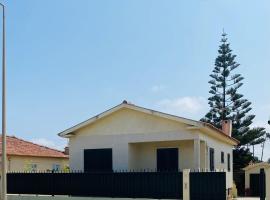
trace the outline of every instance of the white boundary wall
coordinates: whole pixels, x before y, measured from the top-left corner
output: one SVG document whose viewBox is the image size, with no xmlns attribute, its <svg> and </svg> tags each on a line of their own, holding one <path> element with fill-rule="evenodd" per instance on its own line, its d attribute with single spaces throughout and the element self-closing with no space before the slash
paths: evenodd
<svg viewBox="0 0 270 200">
<path fill-rule="evenodd" d="M 266 169 L 265 174 L 266 172 L 266 200 L 270 200 L 270 169 L 268 169 L 270 168 Z"/>
</svg>

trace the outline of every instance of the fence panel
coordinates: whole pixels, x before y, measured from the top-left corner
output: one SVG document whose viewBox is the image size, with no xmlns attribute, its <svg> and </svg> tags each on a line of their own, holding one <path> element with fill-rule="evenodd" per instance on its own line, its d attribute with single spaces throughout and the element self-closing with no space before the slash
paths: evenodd
<svg viewBox="0 0 270 200">
<path fill-rule="evenodd" d="M 266 177 L 264 169 L 262 169 L 264 168 L 260 169 L 260 200 L 265 200 L 266 194 Z"/>
<path fill-rule="evenodd" d="M 233 179 L 235 183 L 237 188 L 237 192 L 239 197 L 244 197 L 246 195 L 245 182 L 245 171 L 236 171 L 234 172 L 233 173 Z"/>
<path fill-rule="evenodd" d="M 250 174 L 250 195 L 253 197 L 259 197 L 260 195 L 260 174 Z"/>
<path fill-rule="evenodd" d="M 190 175 L 190 199 L 193 200 L 226 200 L 226 173 L 224 172 L 191 172 Z"/>
<path fill-rule="evenodd" d="M 8 185 L 8 193 L 15 194 L 37 194 L 60 195 L 86 196 L 99 197 L 112 197 L 135 198 L 155 198 L 159 199 L 163 198 L 172 199 L 181 199 L 183 194 L 182 177 L 182 172 L 113 172 L 104 172 L 100 173 L 95 173 L 10 173 L 7 175 Z"/>
</svg>

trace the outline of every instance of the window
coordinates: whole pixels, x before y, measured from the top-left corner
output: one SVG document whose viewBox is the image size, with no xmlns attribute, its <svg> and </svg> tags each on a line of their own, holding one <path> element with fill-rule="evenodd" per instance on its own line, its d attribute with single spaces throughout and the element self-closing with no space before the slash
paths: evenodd
<svg viewBox="0 0 270 200">
<path fill-rule="evenodd" d="M 224 152 L 221 152 L 221 163 L 224 163 Z"/>
<path fill-rule="evenodd" d="M 157 149 L 157 170 L 160 171 L 177 171 L 178 169 L 178 148 L 159 148 L 161 149 Z"/>
<path fill-rule="evenodd" d="M 28 165 L 27 163 L 26 170 L 26 171 L 30 171 L 35 172 L 37 171 L 37 164 L 33 163 L 29 163 Z"/>
<path fill-rule="evenodd" d="M 210 170 L 213 171 L 214 171 L 215 167 L 214 162 L 214 149 L 212 148 L 210 148 L 210 160 L 209 158 L 210 166 Z"/>
<path fill-rule="evenodd" d="M 52 169 L 54 171 L 60 171 L 61 167 L 60 168 L 60 164 L 53 164 Z"/>
<path fill-rule="evenodd" d="M 230 154 L 227 154 L 227 164 L 228 166 L 227 167 L 228 171 L 231 171 L 231 158 Z"/>
</svg>

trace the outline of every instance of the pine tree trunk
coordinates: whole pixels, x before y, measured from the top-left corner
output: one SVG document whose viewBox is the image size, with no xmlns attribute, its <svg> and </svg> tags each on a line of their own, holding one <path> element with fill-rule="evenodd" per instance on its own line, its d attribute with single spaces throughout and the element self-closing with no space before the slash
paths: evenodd
<svg viewBox="0 0 270 200">
<path fill-rule="evenodd" d="M 224 75 L 223 86 L 223 101 L 222 116 L 222 120 L 225 120 L 226 116 L 226 98 L 225 100 L 226 96 L 226 84 L 225 86 L 226 82 L 226 78 Z M 225 72 L 225 67 L 223 70 L 223 75 Z"/>
<path fill-rule="evenodd" d="M 264 149 L 265 141 L 264 141 L 262 145 L 262 149 L 261 158 L 261 162 L 263 159 Z"/>
</svg>

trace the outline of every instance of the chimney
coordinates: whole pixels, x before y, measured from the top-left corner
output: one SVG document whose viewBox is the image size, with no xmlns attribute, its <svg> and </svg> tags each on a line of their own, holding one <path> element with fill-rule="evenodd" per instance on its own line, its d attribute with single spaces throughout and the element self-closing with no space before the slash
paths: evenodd
<svg viewBox="0 0 270 200">
<path fill-rule="evenodd" d="M 232 121 L 230 120 L 223 120 L 222 123 L 222 130 L 226 135 L 231 136 L 232 134 Z"/>
<path fill-rule="evenodd" d="M 67 145 L 64 149 L 64 153 L 65 155 L 69 155 L 69 147 Z"/>
</svg>

